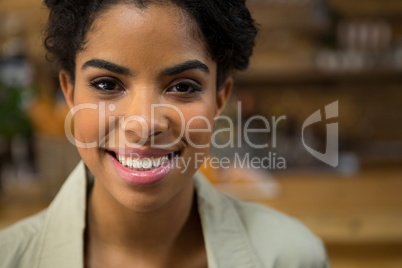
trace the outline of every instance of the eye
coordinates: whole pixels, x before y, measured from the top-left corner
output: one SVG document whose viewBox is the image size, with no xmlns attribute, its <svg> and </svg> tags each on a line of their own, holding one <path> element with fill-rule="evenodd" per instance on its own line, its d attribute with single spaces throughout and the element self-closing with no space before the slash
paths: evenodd
<svg viewBox="0 0 402 268">
<path fill-rule="evenodd" d="M 105 92 L 112 92 L 124 89 L 120 86 L 120 83 L 111 78 L 101 78 L 93 81 L 91 81 L 90 85 L 97 90 Z"/>
<path fill-rule="evenodd" d="M 201 87 L 193 83 L 189 82 L 181 82 L 171 87 L 167 90 L 168 93 L 185 94 L 191 94 L 201 91 Z"/>
</svg>

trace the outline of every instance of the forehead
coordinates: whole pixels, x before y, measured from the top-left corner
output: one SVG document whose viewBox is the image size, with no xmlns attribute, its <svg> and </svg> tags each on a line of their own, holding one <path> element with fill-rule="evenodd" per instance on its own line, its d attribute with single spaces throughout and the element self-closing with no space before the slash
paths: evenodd
<svg viewBox="0 0 402 268">
<path fill-rule="evenodd" d="M 104 12 L 95 20 L 91 29 L 87 35 L 85 47 L 77 56 L 77 64 L 82 59 L 90 57 L 101 57 L 115 62 L 128 63 L 141 63 L 150 66 L 173 63 L 191 59 L 197 59 L 206 62 L 213 63 L 208 53 L 204 42 L 201 37 L 197 24 L 184 10 L 172 4 L 151 4 L 143 8 L 139 8 L 132 4 L 118 4 L 113 6 Z"/>
</svg>

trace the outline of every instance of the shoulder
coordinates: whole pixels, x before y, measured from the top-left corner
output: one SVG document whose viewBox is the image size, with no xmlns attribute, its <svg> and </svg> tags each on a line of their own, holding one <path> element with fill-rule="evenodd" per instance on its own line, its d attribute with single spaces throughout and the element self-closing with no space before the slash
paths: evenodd
<svg viewBox="0 0 402 268">
<path fill-rule="evenodd" d="M 250 242 L 261 259 L 265 263 L 269 263 L 276 267 L 299 267 L 320 268 L 329 267 L 325 249 L 321 240 L 316 236 L 303 224 L 298 220 L 268 207 L 255 203 L 242 201 L 228 195 L 227 198 L 232 204 L 238 213 Z"/>
<path fill-rule="evenodd" d="M 324 268 L 329 267 L 325 249 L 321 240 L 299 221 L 266 206 L 254 203 L 242 201 L 234 197 L 220 192 L 207 182 L 201 174 L 195 174 L 195 184 L 198 196 L 199 211 L 206 236 L 206 241 L 210 248 L 210 252 L 214 253 L 217 261 L 231 264 L 224 267 L 244 267 L 246 261 L 249 268 L 255 263 L 261 263 L 254 267 Z M 232 256 L 227 260 L 227 256 Z"/>
<path fill-rule="evenodd" d="M 44 211 L 16 223 L 9 227 L 0 231 L 0 267 L 25 267 L 22 263 L 24 259 L 28 259 L 33 260 L 34 256 L 34 251 L 37 250 L 37 242 L 38 244 L 40 230 L 44 223 L 44 219 L 46 214 L 46 209 Z"/>
</svg>

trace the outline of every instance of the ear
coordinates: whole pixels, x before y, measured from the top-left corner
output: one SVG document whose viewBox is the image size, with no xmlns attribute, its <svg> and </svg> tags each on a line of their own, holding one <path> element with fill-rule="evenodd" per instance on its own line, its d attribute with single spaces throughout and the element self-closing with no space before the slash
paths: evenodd
<svg viewBox="0 0 402 268">
<path fill-rule="evenodd" d="M 223 85 L 219 90 L 217 94 L 216 105 L 216 110 L 215 115 L 218 116 L 219 116 L 225 107 L 226 104 L 231 94 L 233 86 L 233 79 L 232 77 L 228 77 L 225 81 Z"/>
<path fill-rule="evenodd" d="M 62 69 L 59 73 L 59 79 L 61 88 L 67 103 L 71 110 L 72 107 L 73 109 L 74 103 L 74 86 L 71 78 L 67 71 L 63 70 Z"/>
</svg>

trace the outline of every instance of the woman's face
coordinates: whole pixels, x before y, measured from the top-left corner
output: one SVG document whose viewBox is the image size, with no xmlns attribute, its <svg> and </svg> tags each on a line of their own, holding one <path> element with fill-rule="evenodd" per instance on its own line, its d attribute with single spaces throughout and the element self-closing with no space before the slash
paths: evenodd
<svg viewBox="0 0 402 268">
<path fill-rule="evenodd" d="M 203 42 L 199 37 L 196 25 L 183 10 L 172 5 L 151 5 L 141 10 L 132 5 L 119 4 L 112 7 L 96 20 L 87 35 L 87 42 L 83 51 L 76 56 L 75 85 L 70 84 L 67 74 L 63 70 L 60 74 L 62 88 L 70 107 L 78 107 L 74 117 L 74 137 L 80 143 L 92 144 L 97 141 L 97 146 L 90 148 L 78 148 L 82 158 L 94 175 L 105 196 L 113 197 L 120 203 L 133 210 L 144 211 L 155 210 L 187 191 L 192 191 L 192 177 L 207 151 L 211 140 L 214 117 L 220 113 L 223 108 L 231 89 L 231 80 L 227 81 L 217 95 L 216 82 L 216 64 L 210 57 Z"/>
</svg>

